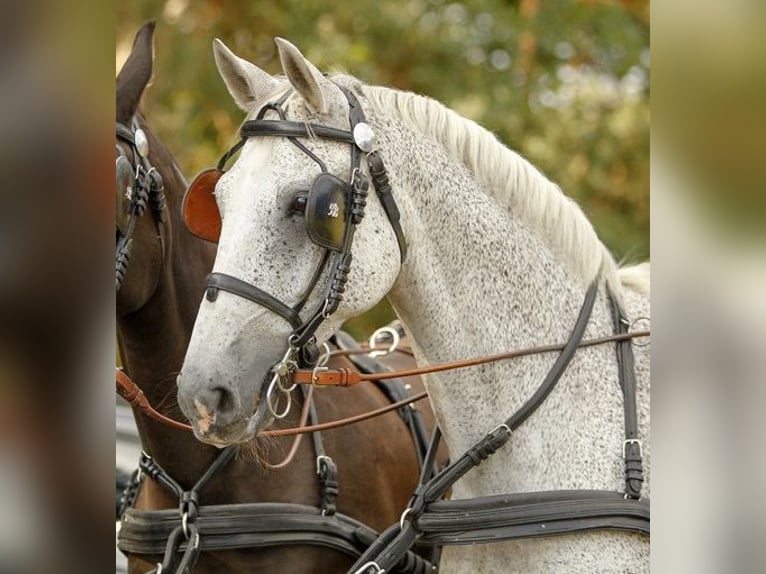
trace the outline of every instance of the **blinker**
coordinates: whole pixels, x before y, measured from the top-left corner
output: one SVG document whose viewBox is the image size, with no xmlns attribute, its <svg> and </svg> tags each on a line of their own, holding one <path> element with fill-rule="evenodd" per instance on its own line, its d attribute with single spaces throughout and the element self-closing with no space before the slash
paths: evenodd
<svg viewBox="0 0 766 574">
<path fill-rule="evenodd" d="M 217 183 L 224 173 L 222 169 L 212 168 L 203 171 L 197 175 L 187 189 L 182 202 L 182 218 L 188 230 L 194 235 L 210 242 L 217 243 L 220 237 L 222 221 L 214 194 Z"/>
<path fill-rule="evenodd" d="M 129 202 L 131 201 L 133 192 L 132 187 L 135 177 L 134 172 L 129 160 L 123 155 L 119 155 L 116 160 L 116 224 L 119 230 L 124 234 L 127 232 L 129 217 Z"/>
<path fill-rule="evenodd" d="M 130 200 L 128 190 L 135 177 L 135 176 L 132 166 L 126 156 L 121 155 L 116 158 L 116 191 L 117 195 L 126 194 L 126 199 Z"/>
<path fill-rule="evenodd" d="M 318 245 L 334 251 L 342 251 L 345 231 L 347 192 L 348 184 L 330 173 L 322 173 L 315 178 L 308 196 L 305 210 L 307 234 L 312 241 Z"/>
</svg>

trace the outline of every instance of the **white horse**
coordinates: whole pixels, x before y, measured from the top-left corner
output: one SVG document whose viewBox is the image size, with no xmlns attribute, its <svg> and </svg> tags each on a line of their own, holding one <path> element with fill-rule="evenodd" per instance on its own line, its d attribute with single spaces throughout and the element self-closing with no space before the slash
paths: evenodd
<svg viewBox="0 0 766 574">
<path fill-rule="evenodd" d="M 356 231 L 351 269 L 342 304 L 316 331 L 319 343 L 331 335 L 344 321 L 369 309 L 386 295 L 413 339 L 418 364 L 431 364 L 567 340 L 588 287 L 595 278 L 600 287 L 585 337 L 603 336 L 614 332 L 606 288 L 613 290 L 627 318 L 649 317 L 649 264 L 620 270 L 578 206 L 522 157 L 502 145 L 491 133 L 427 97 L 364 84 L 348 75 L 324 76 L 288 41 L 276 39 L 285 76 L 275 77 L 233 54 L 217 39 L 213 47 L 219 71 L 236 103 L 252 117 L 263 105 L 294 89 L 283 105 L 287 118 L 349 131 L 349 105 L 340 85 L 358 97 L 387 167 L 409 251 L 403 264 L 395 235 L 375 192 L 370 192 L 366 213 Z M 462 478 L 454 487 L 453 498 L 562 489 L 623 490 L 623 404 L 613 344 L 579 349 L 555 389 L 498 453 Z M 224 222 L 214 271 L 228 273 L 261 288 L 292 305 L 308 283 L 324 250 L 308 239 L 302 219 L 288 209 L 298 189 L 307 189 L 319 170 L 316 163 L 284 137 L 249 137 L 237 161 L 216 186 L 216 198 Z M 263 416 L 242 435 L 241 421 L 250 419 L 263 398 L 269 368 L 282 358 L 291 326 L 280 316 L 246 299 L 223 291 L 214 302 L 203 300 L 179 383 L 179 402 L 198 429 L 219 417 L 238 422 L 239 435 L 223 432 L 209 440 L 218 444 L 245 440 L 271 420 Z M 649 538 L 615 530 L 571 535 L 445 548 L 440 571 L 447 573 L 542 572 L 649 572 Z M 539 355 L 427 376 L 428 391 L 453 460 L 516 410 L 535 391 L 555 357 Z M 639 432 L 643 445 L 645 477 L 642 496 L 649 497 L 649 348 L 635 346 Z M 305 137 L 302 141 L 340 180 L 351 180 L 348 143 Z M 321 288 L 306 307 L 321 305 Z"/>
</svg>

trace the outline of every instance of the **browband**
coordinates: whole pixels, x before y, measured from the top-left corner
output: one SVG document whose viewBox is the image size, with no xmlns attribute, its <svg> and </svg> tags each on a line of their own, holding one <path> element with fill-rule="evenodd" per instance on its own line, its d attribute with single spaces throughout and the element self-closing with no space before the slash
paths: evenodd
<svg viewBox="0 0 766 574">
<path fill-rule="evenodd" d="M 240 134 L 242 138 L 265 136 L 300 137 L 311 138 L 318 137 L 353 144 L 355 143 L 352 132 L 316 124 L 286 120 L 251 120 L 244 122 L 240 130 Z"/>
</svg>

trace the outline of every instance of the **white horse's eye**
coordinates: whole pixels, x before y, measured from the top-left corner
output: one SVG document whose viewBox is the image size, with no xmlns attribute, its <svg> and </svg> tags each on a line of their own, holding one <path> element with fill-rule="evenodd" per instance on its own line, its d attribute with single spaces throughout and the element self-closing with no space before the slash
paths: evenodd
<svg viewBox="0 0 766 574">
<path fill-rule="evenodd" d="M 298 214 L 305 214 L 308 197 L 308 191 L 303 190 L 296 193 L 293 197 L 288 208 L 288 215 L 291 216 Z"/>
</svg>

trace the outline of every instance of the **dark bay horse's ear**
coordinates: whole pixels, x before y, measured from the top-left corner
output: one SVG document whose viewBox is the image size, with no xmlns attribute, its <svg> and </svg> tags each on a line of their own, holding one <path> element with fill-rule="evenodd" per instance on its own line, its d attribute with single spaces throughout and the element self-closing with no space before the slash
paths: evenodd
<svg viewBox="0 0 766 574">
<path fill-rule="evenodd" d="M 136 34 L 131 52 L 119 73 L 116 82 L 116 120 L 127 124 L 136 112 L 143 92 L 152 76 L 153 54 L 153 36 L 155 25 L 155 21 L 149 21 L 140 28 Z"/>
<path fill-rule="evenodd" d="M 275 41 L 277 45 L 283 70 L 291 84 L 304 99 L 313 111 L 321 114 L 327 112 L 327 104 L 324 91 L 331 84 L 315 66 L 305 58 L 297 48 L 287 40 L 277 37 Z"/>
</svg>

